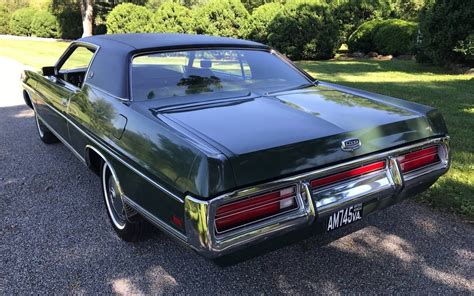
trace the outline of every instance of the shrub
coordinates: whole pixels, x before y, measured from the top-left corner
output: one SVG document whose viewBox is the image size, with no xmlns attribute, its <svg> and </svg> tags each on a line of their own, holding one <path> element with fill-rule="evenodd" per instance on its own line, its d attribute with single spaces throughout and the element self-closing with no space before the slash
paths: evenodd
<svg viewBox="0 0 474 296">
<path fill-rule="evenodd" d="M 417 60 L 421 62 L 430 62 L 443 65 L 452 62 L 464 61 L 467 56 L 461 51 L 456 50 L 457 45 L 467 39 L 469 35 L 474 33 L 474 6 L 471 1 L 461 0 L 436 0 L 427 4 L 420 14 L 420 37 L 417 46 Z"/>
<path fill-rule="evenodd" d="M 337 0 L 332 3 L 334 11 L 334 16 L 337 20 L 341 28 L 344 39 L 346 41 L 349 37 L 360 25 L 369 20 L 389 17 L 392 11 L 390 0 Z"/>
<path fill-rule="evenodd" d="M 130 3 L 124 3 L 118 5 L 111 11 L 107 17 L 106 21 L 107 31 L 109 33 L 129 33 L 148 32 L 152 32 L 154 28 L 153 13 L 147 8 Z"/>
<path fill-rule="evenodd" d="M 75 9 L 67 7 L 55 14 L 59 23 L 61 31 L 61 38 L 66 39 L 76 39 L 81 37 L 82 33 L 82 18 L 81 13 L 79 9 Z"/>
<path fill-rule="evenodd" d="M 37 12 L 31 8 L 22 8 L 15 11 L 11 16 L 9 23 L 9 27 L 10 33 L 14 35 L 25 36 L 30 36 L 31 34 L 30 29 L 31 31 L 31 25 L 34 15 Z"/>
<path fill-rule="evenodd" d="M 253 12 L 250 19 L 248 27 L 248 38 L 259 42 L 266 43 L 268 42 L 268 35 L 269 33 L 268 28 L 271 23 L 276 16 L 281 10 L 283 6 L 280 3 L 275 2 L 271 3 L 268 3 L 258 7 Z"/>
<path fill-rule="evenodd" d="M 8 34 L 9 32 L 9 22 L 10 16 L 9 11 L 7 7 L 1 4 L 0 5 L 0 34 Z"/>
<path fill-rule="evenodd" d="M 378 20 L 371 20 L 373 21 L 368 21 L 359 26 L 356 31 L 351 34 L 347 42 L 350 52 L 363 52 L 365 53 L 377 50 L 374 41 L 374 36 L 380 25 L 384 21 Z"/>
<path fill-rule="evenodd" d="M 250 16 L 247 10 L 239 0 L 212 0 L 197 8 L 195 15 L 196 29 L 197 34 L 203 34 L 242 38 L 246 36 L 246 29 L 248 25 L 248 21 Z"/>
<path fill-rule="evenodd" d="M 334 56 L 341 43 L 340 29 L 337 23 L 333 17 L 329 6 L 323 2 L 315 0 L 293 0 L 287 2 L 279 14 L 274 18 L 269 27 L 269 34 L 268 38 L 270 45 L 274 46 L 292 59 L 328 59 Z"/>
<path fill-rule="evenodd" d="M 155 31 L 160 32 L 183 33 L 193 33 L 195 32 L 193 16 L 191 10 L 184 6 L 178 3 L 172 2 L 165 2 L 158 8 L 154 15 L 155 19 Z"/>
<path fill-rule="evenodd" d="M 57 38 L 61 37 L 61 33 L 59 24 L 55 16 L 50 13 L 46 11 L 38 11 L 34 16 L 31 25 L 31 35 L 39 37 L 53 38 Z"/>
<path fill-rule="evenodd" d="M 414 54 L 414 45 L 416 40 L 418 24 L 417 23 L 401 20 L 394 19 L 384 21 L 379 25 L 378 29 L 374 32 L 373 39 L 376 51 L 385 55 L 392 54 L 390 55 Z"/>
</svg>

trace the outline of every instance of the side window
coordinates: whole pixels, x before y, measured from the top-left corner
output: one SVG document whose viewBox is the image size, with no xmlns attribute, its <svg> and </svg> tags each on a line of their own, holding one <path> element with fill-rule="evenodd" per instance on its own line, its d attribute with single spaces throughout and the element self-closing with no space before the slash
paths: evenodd
<svg viewBox="0 0 474 296">
<path fill-rule="evenodd" d="M 77 87 L 81 88 L 83 83 L 85 79 L 85 75 L 88 67 L 92 59 L 94 54 L 94 50 L 84 47 L 80 46 L 76 47 L 66 60 L 59 68 L 59 78 Z"/>
</svg>

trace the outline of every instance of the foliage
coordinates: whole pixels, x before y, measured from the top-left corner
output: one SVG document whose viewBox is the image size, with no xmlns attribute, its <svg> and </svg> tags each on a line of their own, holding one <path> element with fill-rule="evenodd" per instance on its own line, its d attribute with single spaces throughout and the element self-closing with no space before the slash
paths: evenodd
<svg viewBox="0 0 474 296">
<path fill-rule="evenodd" d="M 413 53 L 417 32 L 417 23 L 402 20 L 392 19 L 390 20 L 374 20 L 363 23 L 349 38 L 348 42 L 349 50 L 352 52 L 360 52 L 367 53 L 371 51 L 378 52 L 385 55 L 389 54 L 396 55 Z"/>
<path fill-rule="evenodd" d="M 31 36 L 31 25 L 34 15 L 37 12 L 32 8 L 22 8 L 15 11 L 11 16 L 9 23 L 9 28 L 11 33 L 15 35 L 24 36 Z"/>
<path fill-rule="evenodd" d="M 243 5 L 239 0 L 212 0 L 197 8 L 195 15 L 196 29 L 197 34 L 202 34 L 241 38 L 246 37 L 246 29 L 250 15 Z"/>
<path fill-rule="evenodd" d="M 397 18 L 401 19 L 406 20 L 416 21 L 420 12 L 424 5 L 425 0 L 394 0 L 391 5 L 390 12 L 391 10 L 391 16 Z"/>
<path fill-rule="evenodd" d="M 281 10 L 283 6 L 280 3 L 274 2 L 262 5 L 255 9 L 252 14 L 249 22 L 247 38 L 260 42 L 265 43 L 269 42 L 268 41 L 268 37 L 269 33 L 268 28 L 271 23 L 276 16 Z"/>
<path fill-rule="evenodd" d="M 374 42 L 374 36 L 380 25 L 384 21 L 378 20 L 372 20 L 364 23 L 358 27 L 356 31 L 351 34 L 349 38 L 347 43 L 349 48 L 349 51 L 354 52 L 361 52 L 366 53 L 372 51 L 376 49 Z"/>
<path fill-rule="evenodd" d="M 116 6 L 110 13 L 107 17 L 106 24 L 108 33 L 127 33 L 148 32 L 152 32 L 154 27 L 153 17 L 153 13 L 145 7 L 136 5 L 131 3 L 124 3 Z"/>
<path fill-rule="evenodd" d="M 60 26 L 61 38 L 66 39 L 76 39 L 81 37 L 82 33 L 82 18 L 79 3 L 73 0 L 52 0 L 50 5 L 49 10 L 52 14 L 56 16 Z"/>
<path fill-rule="evenodd" d="M 347 40 L 352 33 L 363 23 L 369 20 L 388 17 L 391 11 L 390 0 L 335 0 L 331 2 L 334 10 L 334 15 L 342 29 L 344 40 Z"/>
<path fill-rule="evenodd" d="M 160 32 L 183 33 L 195 33 L 194 25 L 194 21 L 193 16 L 191 10 L 184 6 L 178 3 L 167 1 L 160 6 L 155 13 L 155 31 Z"/>
<path fill-rule="evenodd" d="M 467 56 L 463 54 L 463 51 L 456 51 L 457 46 L 467 40 L 468 36 L 474 33 L 474 6 L 472 0 L 433 0 L 425 6 L 420 15 L 420 37 L 418 45 L 417 60 L 421 62 L 430 62 L 443 65 L 452 62 L 457 62 L 465 60 Z"/>
<path fill-rule="evenodd" d="M 34 16 L 31 25 L 30 34 L 37 37 L 53 38 L 57 38 L 61 37 L 60 26 L 55 16 L 50 13 L 46 11 L 38 11 Z"/>
<path fill-rule="evenodd" d="M 328 59 L 334 56 L 341 43 L 340 33 L 340 29 L 336 21 L 333 17 L 330 7 L 324 2 L 316 0 L 291 0 L 286 3 L 281 12 L 274 19 L 269 26 L 269 34 L 268 38 L 270 45 L 274 46 L 292 59 Z"/>
<path fill-rule="evenodd" d="M 417 23 L 401 20 L 394 19 L 392 20 L 388 20 L 381 22 L 376 31 L 374 32 L 373 39 L 376 51 L 385 55 L 392 54 L 390 55 L 412 54 L 414 49 L 414 46 L 417 34 Z"/>
<path fill-rule="evenodd" d="M 0 4 L 0 34 L 8 34 L 9 32 L 9 26 L 10 14 L 8 9 L 6 5 Z"/>
</svg>

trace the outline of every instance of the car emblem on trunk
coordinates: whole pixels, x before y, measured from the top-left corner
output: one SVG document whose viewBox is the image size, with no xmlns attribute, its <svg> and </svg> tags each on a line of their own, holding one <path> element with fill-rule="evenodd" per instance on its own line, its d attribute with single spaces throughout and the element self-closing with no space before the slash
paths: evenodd
<svg viewBox="0 0 474 296">
<path fill-rule="evenodd" d="M 355 150 L 361 147 L 362 143 L 361 142 L 358 138 L 348 138 L 350 139 L 346 139 L 341 142 L 341 148 L 343 151 L 350 152 Z"/>
</svg>

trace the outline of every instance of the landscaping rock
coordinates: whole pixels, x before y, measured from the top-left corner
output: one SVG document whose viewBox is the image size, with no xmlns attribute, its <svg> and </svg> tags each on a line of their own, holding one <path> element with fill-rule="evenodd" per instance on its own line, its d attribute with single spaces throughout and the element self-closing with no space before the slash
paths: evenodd
<svg viewBox="0 0 474 296">
<path fill-rule="evenodd" d="M 359 58 L 364 58 L 365 56 L 365 54 L 361 52 L 355 52 L 351 54 L 352 57 Z"/>
<path fill-rule="evenodd" d="M 376 58 L 380 55 L 376 52 L 372 52 L 374 51 L 370 52 L 367 54 L 368 57 L 372 58 Z"/>
<path fill-rule="evenodd" d="M 473 75 L 474 77 L 474 68 L 471 68 L 464 73 L 466 75 Z"/>
<path fill-rule="evenodd" d="M 388 55 L 384 56 L 380 55 L 376 58 L 379 60 L 385 61 L 386 60 L 392 60 L 393 58 L 393 56 L 392 55 Z"/>
</svg>

